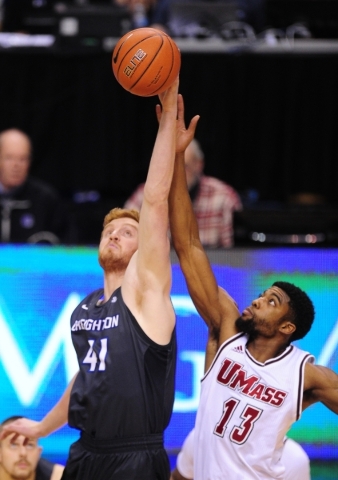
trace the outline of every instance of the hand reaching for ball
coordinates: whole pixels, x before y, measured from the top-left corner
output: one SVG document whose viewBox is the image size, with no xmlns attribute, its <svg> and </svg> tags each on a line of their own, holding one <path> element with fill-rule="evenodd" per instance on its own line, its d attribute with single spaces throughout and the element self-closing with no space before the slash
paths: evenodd
<svg viewBox="0 0 338 480">
<path fill-rule="evenodd" d="M 186 149 L 191 142 L 194 137 L 197 124 L 200 118 L 200 115 L 195 115 L 191 120 L 189 124 L 188 128 L 186 128 L 184 117 L 184 102 L 182 94 L 178 94 L 177 99 L 177 112 L 176 135 L 176 153 L 184 153 Z M 163 106 L 156 104 L 156 114 L 158 122 L 160 122 Z M 159 95 L 161 101 L 161 96 Z"/>
<path fill-rule="evenodd" d="M 171 85 L 164 91 L 159 94 L 159 99 L 161 103 L 161 109 L 160 107 L 161 112 L 171 111 L 174 107 L 175 110 L 177 107 L 177 98 L 179 83 L 179 77 L 177 77 Z"/>
</svg>

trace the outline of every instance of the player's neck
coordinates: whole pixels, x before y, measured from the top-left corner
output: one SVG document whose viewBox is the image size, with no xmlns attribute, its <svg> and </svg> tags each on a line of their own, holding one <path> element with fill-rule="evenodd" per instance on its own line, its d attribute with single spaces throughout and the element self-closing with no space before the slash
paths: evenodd
<svg viewBox="0 0 338 480">
<path fill-rule="evenodd" d="M 267 339 L 262 337 L 257 337 L 248 341 L 247 348 L 253 358 L 260 363 L 264 363 L 269 360 L 277 357 L 283 353 L 289 344 L 287 343 L 281 343 L 280 338 L 271 338 Z"/>
<path fill-rule="evenodd" d="M 125 273 L 125 271 L 121 272 L 105 272 L 104 277 L 104 299 L 103 301 L 105 302 L 110 298 L 114 291 L 122 285 L 122 283 Z"/>
</svg>

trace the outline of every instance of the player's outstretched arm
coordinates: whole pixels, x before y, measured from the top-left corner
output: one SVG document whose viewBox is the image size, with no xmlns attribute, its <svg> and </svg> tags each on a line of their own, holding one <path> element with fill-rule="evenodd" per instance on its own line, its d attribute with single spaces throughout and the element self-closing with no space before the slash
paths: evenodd
<svg viewBox="0 0 338 480">
<path fill-rule="evenodd" d="M 0 438 L 4 438 L 13 433 L 24 436 L 27 438 L 34 438 L 34 439 L 47 436 L 60 428 L 66 424 L 68 419 L 68 413 L 70 394 L 73 385 L 77 374 L 76 374 L 71 381 L 60 400 L 58 402 L 40 422 L 35 421 L 25 418 L 21 418 L 3 426 L 1 433 Z"/>
<path fill-rule="evenodd" d="M 237 308 L 229 295 L 218 286 L 208 258 L 200 241 L 197 221 L 193 209 L 188 190 L 185 171 L 184 156 L 185 150 L 193 138 L 199 116 L 193 118 L 188 128 L 185 127 L 183 98 L 179 97 L 178 110 L 175 168 L 169 198 L 169 217 L 173 245 L 178 256 L 187 284 L 190 295 L 198 311 L 211 330 L 219 330 L 222 320 L 227 320 L 222 327 L 226 337 L 235 334 L 234 321 L 239 316 Z"/>
<path fill-rule="evenodd" d="M 303 410 L 315 402 L 321 402 L 328 408 L 335 413 L 338 414 L 338 376 L 335 372 L 328 368 L 323 366 L 315 365 L 309 363 L 305 365 L 304 389 L 303 402 Z"/>
<path fill-rule="evenodd" d="M 170 341 L 175 323 L 175 314 L 170 299 L 171 281 L 170 244 L 168 234 L 169 221 L 168 216 L 168 199 L 174 166 L 176 135 L 177 101 L 178 87 L 178 77 L 171 87 L 159 96 L 161 102 L 162 112 L 157 134 L 149 166 L 148 173 L 144 188 L 144 195 L 141 209 L 138 236 L 138 249 L 129 264 L 123 282 L 122 289 L 125 301 L 148 336 L 157 343 L 166 344 Z"/>
</svg>

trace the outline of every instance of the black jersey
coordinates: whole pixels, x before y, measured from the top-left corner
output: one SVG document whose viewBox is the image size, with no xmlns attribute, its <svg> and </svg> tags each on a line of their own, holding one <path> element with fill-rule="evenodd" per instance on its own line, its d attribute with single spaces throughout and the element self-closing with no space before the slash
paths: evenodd
<svg viewBox="0 0 338 480">
<path fill-rule="evenodd" d="M 35 480 L 50 480 L 53 471 L 54 465 L 54 464 L 47 460 L 42 458 L 41 457 L 37 465 L 36 472 Z"/>
<path fill-rule="evenodd" d="M 71 317 L 71 327 L 72 339 L 77 355 L 80 369 L 71 393 L 68 422 L 70 426 L 80 430 L 92 438 L 103 439 L 134 437 L 146 434 L 162 433 L 169 423 L 173 406 L 176 363 L 176 333 L 174 329 L 170 344 L 163 346 L 157 344 L 146 335 L 122 299 L 121 288 L 118 288 L 106 303 L 97 307 L 97 302 L 103 294 L 103 289 L 96 290 L 84 299 L 74 311 Z"/>
</svg>

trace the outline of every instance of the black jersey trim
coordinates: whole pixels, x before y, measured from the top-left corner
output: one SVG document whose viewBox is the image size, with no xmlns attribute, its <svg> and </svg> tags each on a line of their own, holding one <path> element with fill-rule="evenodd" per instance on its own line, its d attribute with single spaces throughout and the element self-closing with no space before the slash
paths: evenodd
<svg viewBox="0 0 338 480">
<path fill-rule="evenodd" d="M 312 354 L 308 354 L 306 355 L 305 355 L 300 365 L 299 370 L 299 380 L 298 391 L 297 406 L 297 410 L 296 419 L 297 421 L 301 417 L 302 409 L 303 396 L 304 382 L 304 375 L 305 365 L 308 361 L 312 361 L 313 363 L 314 357 Z"/>
<path fill-rule="evenodd" d="M 263 363 L 259 362 L 256 360 L 254 358 L 246 348 L 245 351 L 246 354 L 252 362 L 256 364 L 257 366 L 264 367 L 268 366 L 274 363 L 276 363 L 280 361 L 290 354 L 291 354 L 294 348 L 292 345 L 289 345 L 285 351 L 280 355 L 271 359 L 270 359 Z"/>
</svg>

